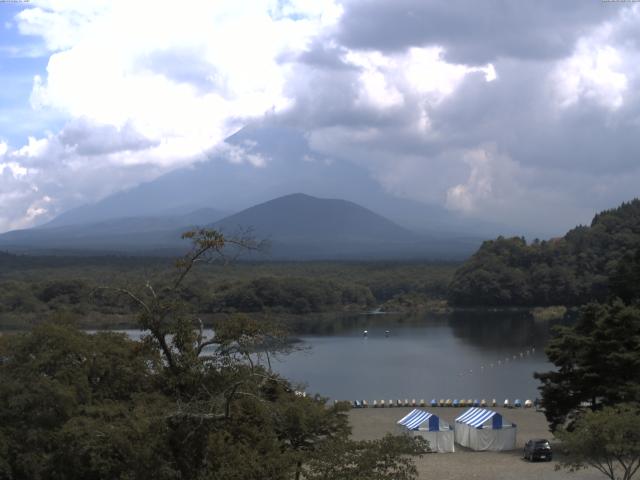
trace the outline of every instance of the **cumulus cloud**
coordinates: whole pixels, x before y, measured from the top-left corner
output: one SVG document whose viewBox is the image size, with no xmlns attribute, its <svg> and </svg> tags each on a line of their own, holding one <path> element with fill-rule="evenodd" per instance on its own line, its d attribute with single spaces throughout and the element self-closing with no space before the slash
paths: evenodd
<svg viewBox="0 0 640 480">
<path fill-rule="evenodd" d="M 88 156 L 126 151 L 139 151 L 158 147 L 161 142 L 147 137 L 138 132 L 129 122 L 120 127 L 111 125 L 97 124 L 82 118 L 68 122 L 60 132 L 59 139 L 62 144 L 71 149 L 76 154 L 82 156 Z"/>
<path fill-rule="evenodd" d="M 494 176 L 496 172 L 495 161 L 490 152 L 485 149 L 478 149 L 469 152 L 465 155 L 465 159 L 470 168 L 470 172 L 469 177 L 465 183 L 456 185 L 447 189 L 446 205 L 451 208 L 461 210 L 467 212 L 472 212 L 480 208 L 482 202 L 492 197 L 494 186 Z M 497 170 L 502 173 L 504 170 Z"/>
<path fill-rule="evenodd" d="M 49 57 L 47 69 L 34 78 L 30 101 L 36 115 L 54 111 L 66 116 L 62 126 L 19 145 L 5 146 L 0 162 L 4 196 L 0 229 L 32 223 L 71 206 L 92 200 L 215 153 L 230 162 L 251 169 L 269 169 L 273 162 L 249 141 L 239 144 L 220 143 L 224 138 L 255 119 L 303 130 L 310 150 L 299 161 L 310 168 L 321 159 L 354 163 L 366 169 L 390 194 L 440 205 L 470 216 L 529 226 L 554 233 L 637 194 L 640 109 L 640 78 L 636 67 L 640 60 L 640 7 L 620 2 L 553 1 L 525 2 L 487 1 L 477 5 L 461 0 L 275 0 L 195 1 L 183 3 L 104 1 L 97 2 L 33 0 L 13 21 L 20 33 L 41 39 Z"/>
<path fill-rule="evenodd" d="M 629 82 L 620 48 L 610 44 L 609 39 L 612 28 L 608 23 L 589 37 L 581 38 L 570 56 L 557 64 L 552 75 L 557 84 L 557 92 L 561 106 L 565 107 L 575 105 L 579 100 L 584 99 L 594 101 L 610 109 L 614 110 L 621 107 Z"/>
<path fill-rule="evenodd" d="M 19 205 L 3 202 L 5 220 L 0 229 L 30 222 L 83 201 L 94 201 L 116 189 L 143 181 L 164 171 L 202 159 L 213 147 L 254 118 L 286 108 L 294 100 L 283 93 L 289 70 L 279 59 L 300 54 L 318 34 L 338 21 L 343 9 L 332 0 L 249 1 L 245 0 L 214 2 L 196 0 L 182 3 L 108 1 L 88 2 L 74 1 L 56 2 L 33 0 L 13 20 L 20 34 L 41 39 L 49 57 L 46 71 L 34 76 L 30 102 L 35 115 L 45 115 L 52 110 L 68 117 L 62 128 L 41 137 L 31 137 L 26 144 L 13 146 L 9 155 L 38 169 L 38 173 L 22 175 L 40 191 L 49 189 L 49 207 L 33 207 L 26 201 Z M 229 157 L 233 161 L 246 161 L 251 167 L 260 167 L 267 161 L 258 155 L 236 152 Z M 67 195 L 52 187 L 63 184 L 73 195 Z M 109 168 L 114 170 L 105 178 L 101 175 Z"/>
<path fill-rule="evenodd" d="M 259 152 L 254 151 L 257 145 L 254 141 L 244 140 L 240 144 L 222 143 L 215 147 L 209 154 L 218 158 L 224 159 L 233 164 L 247 164 L 256 167 L 265 167 L 270 159 L 266 156 Z"/>
<path fill-rule="evenodd" d="M 164 171 L 162 166 L 154 166 L 151 162 L 137 163 L 136 152 L 128 150 L 98 150 L 81 153 L 77 150 L 90 149 L 90 142 L 80 146 L 69 141 L 69 131 L 64 129 L 58 134 L 50 134 L 46 137 L 38 138 L 31 137 L 25 145 L 17 149 L 8 149 L 0 158 L 0 206 L 0 229 L 7 230 L 26 227 L 46 221 L 65 210 L 68 205 L 90 203 L 119 189 L 133 186 L 142 180 L 149 180 Z"/>
<path fill-rule="evenodd" d="M 38 198 L 36 186 L 30 183 L 27 179 L 29 173 L 29 169 L 16 159 L 7 154 L 9 149 L 5 141 L 0 141 L 0 203 L 3 207 L 0 211 L 0 229 L 6 230 L 29 225 L 32 220 L 37 216 L 37 202 L 43 198 Z M 20 213 L 22 215 L 11 215 L 11 209 L 18 205 L 21 207 L 27 205 L 26 211 Z"/>
</svg>

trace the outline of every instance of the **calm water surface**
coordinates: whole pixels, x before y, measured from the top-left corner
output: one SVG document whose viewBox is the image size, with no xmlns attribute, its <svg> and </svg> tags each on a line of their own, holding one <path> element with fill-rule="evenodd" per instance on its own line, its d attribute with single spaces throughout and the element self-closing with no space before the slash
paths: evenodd
<svg viewBox="0 0 640 480">
<path fill-rule="evenodd" d="M 539 383 L 532 378 L 533 372 L 550 370 L 553 366 L 547 362 L 544 350 L 549 338 L 550 323 L 534 321 L 526 312 L 472 313 L 464 312 L 444 316 L 425 315 L 417 317 L 382 315 L 361 316 L 327 329 L 329 333 L 300 336 L 306 349 L 281 358 L 275 367 L 277 371 L 293 381 L 306 383 L 306 391 L 320 393 L 333 399 L 401 399 L 462 398 L 495 398 L 502 402 L 506 398 L 532 399 L 538 396 L 537 387 Z M 385 337 L 385 330 L 389 330 L 389 337 Z M 369 334 L 363 336 L 365 328 Z"/>
<path fill-rule="evenodd" d="M 532 376 L 535 371 L 547 371 L 553 367 L 547 360 L 544 351 L 554 322 L 536 321 L 526 312 L 457 312 L 449 315 L 341 315 L 329 320 L 299 319 L 296 326 L 310 333 L 299 335 L 301 350 L 278 358 L 272 364 L 274 369 L 310 393 L 318 393 L 331 399 L 349 400 L 412 399 L 453 398 L 480 399 L 532 399 L 539 395 L 537 389 L 539 384 Z M 126 330 L 131 337 L 140 337 L 140 331 Z"/>
</svg>

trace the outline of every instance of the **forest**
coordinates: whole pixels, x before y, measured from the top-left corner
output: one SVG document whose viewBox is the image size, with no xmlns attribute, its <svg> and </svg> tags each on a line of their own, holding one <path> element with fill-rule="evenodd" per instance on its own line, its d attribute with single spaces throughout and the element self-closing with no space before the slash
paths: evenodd
<svg viewBox="0 0 640 480">
<path fill-rule="evenodd" d="M 625 268 L 640 246 L 640 200 L 635 199 L 616 208 L 596 214 L 589 226 L 579 226 L 571 230 L 563 237 L 545 241 L 535 240 L 529 243 L 523 238 L 500 238 L 484 242 L 480 249 L 463 265 L 456 271 L 448 291 L 448 298 L 451 304 L 457 306 L 543 306 L 556 305 L 577 306 L 594 300 L 603 301 L 611 294 L 610 283 Z"/>
<path fill-rule="evenodd" d="M 382 306 L 394 310 L 420 309 L 433 304 L 439 305 L 446 300 L 447 288 L 457 265 L 451 263 L 365 262 L 250 262 L 241 260 L 227 265 L 216 264 L 202 265 L 186 279 L 181 295 L 191 310 L 206 320 L 213 316 L 240 313 L 286 316 L 291 315 L 365 311 Z M 46 320 L 63 316 L 86 328 L 124 327 L 133 324 L 135 310 L 128 301 L 108 293 L 110 288 L 136 285 L 152 280 L 163 284 L 169 281 L 174 263 L 164 258 L 123 257 L 36 257 L 0 254 L 0 327 L 18 329 L 31 326 Z"/>
</svg>

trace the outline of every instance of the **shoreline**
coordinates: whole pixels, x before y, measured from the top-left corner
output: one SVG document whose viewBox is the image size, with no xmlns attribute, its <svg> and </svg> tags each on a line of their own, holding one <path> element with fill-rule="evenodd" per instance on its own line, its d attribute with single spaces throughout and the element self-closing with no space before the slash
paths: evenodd
<svg viewBox="0 0 640 480">
<path fill-rule="evenodd" d="M 442 317 L 456 313 L 518 313 L 529 314 L 535 321 L 545 321 L 558 319 L 574 312 L 577 307 L 554 306 L 546 307 L 535 306 L 525 307 L 516 306 L 510 307 L 462 307 L 440 306 L 436 308 L 409 309 L 389 311 L 385 311 L 378 307 L 372 310 L 344 310 L 328 312 L 316 312 L 303 314 L 263 312 L 237 313 L 271 319 L 285 323 L 323 322 L 352 316 L 373 317 L 392 317 L 427 314 Z M 111 330 L 123 330 L 138 329 L 139 325 L 132 319 L 136 314 L 116 314 L 112 316 L 101 316 L 94 321 L 83 319 L 78 319 L 76 325 L 82 329 Z M 10 318 L 0 318 L 0 331 L 27 331 L 37 324 L 45 322 L 34 315 L 27 315 L 23 317 L 12 315 L 6 315 Z M 210 328 L 216 320 L 228 318 L 235 313 L 218 312 L 214 313 L 201 314 L 206 328 Z M 543 312 L 555 312 L 562 312 L 562 316 L 555 314 L 547 316 Z M 292 333 L 305 334 L 294 329 Z"/>
</svg>

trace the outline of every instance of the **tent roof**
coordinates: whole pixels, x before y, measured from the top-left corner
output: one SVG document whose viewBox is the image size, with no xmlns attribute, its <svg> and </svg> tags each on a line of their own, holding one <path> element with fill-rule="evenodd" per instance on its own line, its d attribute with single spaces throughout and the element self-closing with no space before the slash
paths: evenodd
<svg viewBox="0 0 640 480">
<path fill-rule="evenodd" d="M 438 418 L 433 414 L 423 410 L 417 409 L 413 409 L 411 412 L 397 422 L 400 425 L 402 425 L 411 430 L 416 429 L 421 425 L 429 420 L 430 417 Z"/>
<path fill-rule="evenodd" d="M 475 428 L 482 426 L 485 422 L 497 415 L 501 419 L 501 415 L 494 411 L 481 408 L 474 407 L 469 409 L 461 415 L 455 419 L 456 422 L 460 422 Z"/>
</svg>

